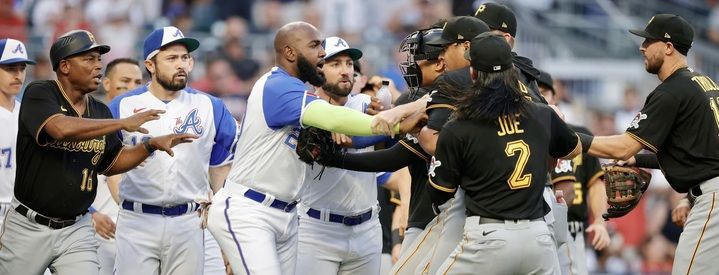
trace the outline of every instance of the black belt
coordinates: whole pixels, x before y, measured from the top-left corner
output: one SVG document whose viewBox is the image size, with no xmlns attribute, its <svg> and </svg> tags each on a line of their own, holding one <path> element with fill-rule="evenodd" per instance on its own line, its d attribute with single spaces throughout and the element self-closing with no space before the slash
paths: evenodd
<svg viewBox="0 0 719 275">
<path fill-rule="evenodd" d="M 480 217 L 479 220 L 479 224 L 504 224 L 506 221 L 515 222 L 515 223 L 522 220 L 527 220 L 525 219 L 511 219 L 505 220 L 490 218 Z M 531 222 L 540 221 L 544 221 L 543 217 L 539 218 L 533 219 L 528 220 Z"/>
<path fill-rule="evenodd" d="M 369 220 L 371 218 L 373 210 L 371 209 L 363 213 L 358 215 L 352 216 L 346 216 L 335 214 L 329 213 L 329 222 L 341 223 L 345 225 L 350 226 L 358 225 Z M 314 209 L 310 208 L 307 212 L 308 216 L 317 219 L 321 219 L 321 211 Z"/>
<path fill-rule="evenodd" d="M 74 220 L 65 220 L 58 218 L 52 218 L 41 215 L 38 212 L 34 217 L 34 221 L 38 224 L 42 225 L 47 226 L 53 229 L 59 229 L 70 226 L 76 223 L 78 221 Z M 18 205 L 15 209 L 18 213 L 22 215 L 27 217 L 27 213 L 31 210 L 23 205 Z"/>
<path fill-rule="evenodd" d="M 187 214 L 190 207 L 188 203 L 167 207 L 155 206 L 156 205 L 141 204 L 142 213 L 156 214 L 160 215 L 173 217 L 182 215 Z M 122 208 L 130 211 L 134 211 L 134 202 L 125 199 L 122 203 Z M 199 204 L 193 202 L 190 204 L 194 204 L 195 209 L 199 208 Z"/>
</svg>

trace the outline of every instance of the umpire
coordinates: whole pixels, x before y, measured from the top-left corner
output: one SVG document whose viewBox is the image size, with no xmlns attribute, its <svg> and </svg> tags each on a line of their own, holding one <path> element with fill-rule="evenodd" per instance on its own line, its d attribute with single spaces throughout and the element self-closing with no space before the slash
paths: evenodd
<svg viewBox="0 0 719 275">
<path fill-rule="evenodd" d="M 719 266 L 714 262 L 719 256 L 719 220 L 711 215 L 718 201 L 719 181 L 719 104 L 719 87 L 712 79 L 688 68 L 686 56 L 692 45 L 694 30 L 685 19 L 673 14 L 658 14 L 650 19 L 644 30 L 629 30 L 634 34 L 645 38 L 640 47 L 647 73 L 655 74 L 662 82 L 647 98 L 644 106 L 634 119 L 624 134 L 595 138 L 588 135 L 581 135 L 583 144 L 590 154 L 601 158 L 628 159 L 644 148 L 655 152 L 662 171 L 674 190 L 681 193 L 688 192 L 697 199 L 690 212 L 677 246 L 673 266 L 673 274 L 719 274 Z"/>
<path fill-rule="evenodd" d="M 110 46 L 96 44 L 93 34 L 84 30 L 75 30 L 62 35 L 51 47 L 50 58 L 58 80 L 35 81 L 29 84 L 23 97 L 19 117 L 17 145 L 17 171 L 12 206 L 14 210 L 8 214 L 0 241 L 0 274 L 42 274 L 47 267 L 55 274 L 96 274 L 100 271 L 97 256 L 97 243 L 94 238 L 90 215 L 86 215 L 96 193 L 97 172 L 110 175 L 124 172 L 138 165 L 155 149 L 160 149 L 172 155 L 171 146 L 188 141 L 193 135 L 171 135 L 154 138 L 138 146 L 124 148 L 116 134 L 117 130 L 147 131 L 139 127 L 147 121 L 159 119 L 160 110 L 150 110 L 122 120 L 114 120 L 107 106 L 87 94 L 96 90 L 101 82 L 101 55 L 110 51 Z"/>
</svg>

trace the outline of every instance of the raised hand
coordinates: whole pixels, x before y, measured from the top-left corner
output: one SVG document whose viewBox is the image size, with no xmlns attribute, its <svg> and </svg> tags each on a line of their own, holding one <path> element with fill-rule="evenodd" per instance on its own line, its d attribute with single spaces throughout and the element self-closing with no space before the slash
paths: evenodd
<svg viewBox="0 0 719 275">
<path fill-rule="evenodd" d="M 161 117 L 158 115 L 166 112 L 163 110 L 153 109 L 141 112 L 120 120 L 123 122 L 123 130 L 130 132 L 139 132 L 145 134 L 149 133 L 147 129 L 141 127 L 144 123 L 148 121 L 157 120 Z"/>
<path fill-rule="evenodd" d="M 163 151 L 167 152 L 170 156 L 174 156 L 174 151 L 173 153 L 172 148 L 179 144 L 184 143 L 189 143 L 198 138 L 199 136 L 192 134 L 188 134 L 172 134 L 155 137 L 148 140 L 149 145 L 154 149 Z"/>
</svg>

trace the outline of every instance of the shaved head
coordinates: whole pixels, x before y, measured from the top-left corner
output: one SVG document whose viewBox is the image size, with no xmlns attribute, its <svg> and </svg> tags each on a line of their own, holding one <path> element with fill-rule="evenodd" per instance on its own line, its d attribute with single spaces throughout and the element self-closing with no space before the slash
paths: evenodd
<svg viewBox="0 0 719 275">
<path fill-rule="evenodd" d="M 309 82 L 315 86 L 321 86 L 324 82 L 324 77 L 322 73 L 321 68 L 324 64 L 325 51 L 322 45 L 322 40 L 320 32 L 312 25 L 308 23 L 299 21 L 286 24 L 278 30 L 274 40 L 275 56 L 275 63 L 291 75 L 296 77 L 305 82 Z"/>
</svg>

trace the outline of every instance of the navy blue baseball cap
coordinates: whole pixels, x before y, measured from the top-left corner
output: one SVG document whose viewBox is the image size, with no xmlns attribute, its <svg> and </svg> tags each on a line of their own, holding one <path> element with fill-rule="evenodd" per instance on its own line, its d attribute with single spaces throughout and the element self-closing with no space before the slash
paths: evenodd
<svg viewBox="0 0 719 275">
<path fill-rule="evenodd" d="M 4 64 L 23 63 L 35 65 L 35 61 L 28 59 L 27 50 L 24 44 L 20 41 L 13 39 L 0 39 L 0 64 Z"/>
<path fill-rule="evenodd" d="M 191 52 L 195 50 L 199 47 L 200 43 L 197 39 L 191 38 L 186 38 L 182 32 L 177 28 L 173 26 L 169 26 L 154 30 L 145 38 L 143 46 L 144 50 L 144 56 L 145 60 L 149 60 L 157 54 L 163 46 L 173 43 L 181 43 L 187 47 L 188 52 Z"/>
</svg>

